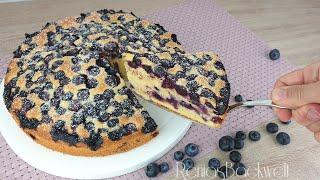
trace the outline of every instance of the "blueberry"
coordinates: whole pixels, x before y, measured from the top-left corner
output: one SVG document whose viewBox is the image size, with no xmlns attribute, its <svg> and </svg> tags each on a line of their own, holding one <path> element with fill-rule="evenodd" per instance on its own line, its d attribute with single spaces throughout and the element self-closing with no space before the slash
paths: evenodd
<svg viewBox="0 0 320 180">
<path fill-rule="evenodd" d="M 77 124 L 81 124 L 85 119 L 82 113 L 80 111 L 75 113 L 74 113 L 71 118 L 72 122 L 72 123 Z"/>
<path fill-rule="evenodd" d="M 88 89 L 82 89 L 78 91 L 77 96 L 79 99 L 80 100 L 86 100 L 88 98 L 90 94 Z"/>
<path fill-rule="evenodd" d="M 82 105 L 81 104 L 78 100 L 72 100 L 69 102 L 69 106 L 68 109 L 72 111 L 76 111 L 76 112 L 80 110 Z"/>
<path fill-rule="evenodd" d="M 245 132 L 241 131 L 237 131 L 239 132 L 236 132 L 236 134 L 235 138 L 238 139 L 245 140 L 246 139 L 246 135 Z"/>
<path fill-rule="evenodd" d="M 63 61 L 62 60 L 58 60 L 56 61 L 52 64 L 52 68 L 53 70 L 56 69 L 63 64 Z"/>
<path fill-rule="evenodd" d="M 166 88 L 173 89 L 175 86 L 175 82 L 172 80 L 168 78 L 165 78 L 163 81 L 161 86 L 164 88 Z"/>
<path fill-rule="evenodd" d="M 109 64 L 108 60 L 103 58 L 100 58 L 96 60 L 96 65 L 100 67 L 104 67 L 105 68 L 109 66 Z"/>
<path fill-rule="evenodd" d="M 182 71 L 178 71 L 175 76 L 178 78 L 185 78 L 186 77 L 186 73 Z"/>
<path fill-rule="evenodd" d="M 242 102 L 243 101 L 243 97 L 239 94 L 240 95 L 236 95 L 234 98 L 236 102 Z"/>
<path fill-rule="evenodd" d="M 186 85 L 187 89 L 192 92 L 196 92 L 197 91 L 199 87 L 196 81 L 192 80 L 193 81 L 189 81 Z"/>
<path fill-rule="evenodd" d="M 103 140 L 101 135 L 99 134 L 101 133 L 96 133 L 92 132 L 92 134 L 91 132 L 89 138 L 87 138 L 85 139 L 85 143 L 88 145 L 91 150 L 95 151 L 100 148 L 103 143 Z"/>
<path fill-rule="evenodd" d="M 43 114 L 47 114 L 50 109 L 49 105 L 44 103 L 40 106 L 41 112 Z"/>
<path fill-rule="evenodd" d="M 170 168 L 169 167 L 168 163 L 166 162 L 164 162 L 159 165 L 160 169 L 160 172 L 164 173 L 168 172 Z"/>
<path fill-rule="evenodd" d="M 63 94 L 62 99 L 66 101 L 68 101 L 72 99 L 73 95 L 73 93 L 69 92 L 67 92 Z"/>
<path fill-rule="evenodd" d="M 95 79 L 88 79 L 86 83 L 86 87 L 90 89 L 94 88 L 98 85 L 98 81 Z"/>
<path fill-rule="evenodd" d="M 232 151 L 231 153 L 230 151 L 229 158 L 232 162 L 240 162 L 242 158 L 241 154 L 237 151 Z"/>
<path fill-rule="evenodd" d="M 54 97 L 58 99 L 59 99 L 63 96 L 64 92 L 63 88 L 64 87 L 60 86 L 55 90 L 54 95 Z"/>
<path fill-rule="evenodd" d="M 191 156 L 189 157 L 193 157 L 196 156 L 199 152 L 199 146 L 193 143 L 190 143 L 185 146 L 185 151 L 186 155 Z"/>
<path fill-rule="evenodd" d="M 80 60 L 78 57 L 72 57 L 71 61 L 72 61 L 73 64 L 78 64 Z"/>
<path fill-rule="evenodd" d="M 108 138 L 112 141 L 116 141 L 120 139 L 121 139 L 122 135 L 123 137 L 122 130 L 123 129 L 116 129 L 118 130 L 114 130 L 108 133 Z"/>
<path fill-rule="evenodd" d="M 124 135 L 129 135 L 136 131 L 137 131 L 137 129 L 135 125 L 136 124 L 130 123 L 127 124 L 123 126 L 123 127 L 125 131 Z"/>
<path fill-rule="evenodd" d="M 272 133 L 272 134 L 278 132 L 279 127 L 278 126 L 277 124 L 273 123 L 268 123 L 266 127 L 267 132 Z"/>
<path fill-rule="evenodd" d="M 116 105 L 112 113 L 112 116 L 118 117 L 122 115 L 123 113 L 123 109 L 121 105 L 117 105 L 117 107 Z"/>
<path fill-rule="evenodd" d="M 291 123 L 293 121 L 289 120 L 287 121 L 279 121 L 283 124 L 287 124 L 286 125 Z"/>
<path fill-rule="evenodd" d="M 100 69 L 98 67 L 94 66 L 90 66 L 87 70 L 89 73 L 89 75 L 96 76 L 100 73 Z"/>
<path fill-rule="evenodd" d="M 69 84 L 70 80 L 70 78 L 66 77 L 61 78 L 63 79 L 59 79 L 59 84 L 62 86 Z"/>
<path fill-rule="evenodd" d="M 278 49 L 274 49 L 272 50 L 271 50 L 269 54 L 269 58 L 272 60 L 276 60 L 280 58 L 280 51 Z"/>
<path fill-rule="evenodd" d="M 174 159 L 178 161 L 181 161 L 184 157 L 184 153 L 181 151 L 176 151 L 174 154 Z"/>
<path fill-rule="evenodd" d="M 65 108 L 59 107 L 56 109 L 57 114 L 61 115 L 65 114 L 66 110 Z"/>
<path fill-rule="evenodd" d="M 182 161 L 183 167 L 184 170 L 187 171 L 191 170 L 194 166 L 194 162 L 191 158 L 187 158 Z"/>
<path fill-rule="evenodd" d="M 77 75 L 79 76 L 75 76 L 72 80 L 73 83 L 77 85 L 84 84 L 86 81 L 86 77 L 81 75 Z"/>
<path fill-rule="evenodd" d="M 151 118 L 146 118 L 145 121 L 146 121 L 143 127 L 142 128 L 142 132 L 145 134 L 155 131 L 157 129 L 157 125 L 154 120 L 150 117 Z"/>
<path fill-rule="evenodd" d="M 187 81 L 191 81 L 196 80 L 194 79 L 198 76 L 194 74 L 192 74 L 186 77 Z"/>
<path fill-rule="evenodd" d="M 39 98 L 45 101 L 48 101 L 49 99 L 49 95 L 50 97 L 49 93 L 48 93 L 44 91 L 43 91 L 38 94 Z"/>
<path fill-rule="evenodd" d="M 103 94 L 103 98 L 109 101 L 111 99 L 115 96 L 115 94 L 113 90 L 112 89 L 109 89 L 105 90 Z"/>
<path fill-rule="evenodd" d="M 211 158 L 208 162 L 208 167 L 212 170 L 217 170 L 220 166 L 221 165 L 219 160 L 215 158 Z"/>
<path fill-rule="evenodd" d="M 89 121 L 90 122 L 86 122 L 84 125 L 85 129 L 86 129 L 90 132 L 94 130 L 95 126 L 94 123 Z"/>
<path fill-rule="evenodd" d="M 236 137 L 234 141 L 235 143 L 234 148 L 237 149 L 242 149 L 244 146 L 244 140 L 242 140 L 237 138 Z"/>
<path fill-rule="evenodd" d="M 85 104 L 83 108 L 83 112 L 85 116 L 91 116 L 91 117 L 95 116 L 96 112 L 96 110 L 93 104 L 88 103 L 86 104 Z"/>
<path fill-rule="evenodd" d="M 141 66 L 142 63 L 141 60 L 135 57 L 134 56 L 133 60 L 128 62 L 128 65 L 133 68 L 139 68 L 137 67 Z"/>
<path fill-rule="evenodd" d="M 233 168 L 233 169 L 237 175 L 244 175 L 246 172 L 246 168 L 244 164 L 240 162 L 236 162 L 238 163 L 234 163 Z"/>
<path fill-rule="evenodd" d="M 175 85 L 175 89 L 178 94 L 182 96 L 187 96 L 188 92 L 186 89 L 187 88 L 183 88 L 185 87 L 179 85 Z"/>
<path fill-rule="evenodd" d="M 283 145 L 287 145 L 289 144 L 291 140 L 289 135 L 288 134 L 284 132 L 281 132 L 277 134 L 276 139 L 279 144 Z"/>
<path fill-rule="evenodd" d="M 60 70 L 55 73 L 54 78 L 59 80 L 63 78 L 64 76 L 65 78 L 65 75 L 64 71 Z"/>
<path fill-rule="evenodd" d="M 120 83 L 120 78 L 116 75 L 108 75 L 105 80 L 106 84 L 112 87 L 118 86 Z"/>
<path fill-rule="evenodd" d="M 164 76 L 165 76 L 166 72 L 166 70 L 161 66 L 155 66 L 154 70 L 154 74 L 158 77 L 160 78 Z"/>
<path fill-rule="evenodd" d="M 117 119 L 111 119 L 107 121 L 108 128 L 109 127 L 115 127 L 119 122 L 119 120 Z"/>
<path fill-rule="evenodd" d="M 43 87 L 46 89 L 52 89 L 53 88 L 53 84 L 50 82 L 46 82 L 45 86 Z"/>
<path fill-rule="evenodd" d="M 216 61 L 214 65 L 217 70 L 224 70 L 224 66 L 223 65 L 220 61 Z"/>
<path fill-rule="evenodd" d="M 73 72 L 77 72 L 81 70 L 81 66 L 79 65 L 73 65 L 72 64 L 71 69 Z"/>
<path fill-rule="evenodd" d="M 201 96 L 202 96 L 206 98 L 210 98 L 211 99 L 215 97 L 214 93 L 209 89 L 205 88 L 204 87 L 201 91 L 200 97 Z"/>
<path fill-rule="evenodd" d="M 234 139 L 230 136 L 222 136 L 224 137 L 220 138 L 219 143 L 219 148 L 223 151 L 230 151 L 234 149 Z"/>
<path fill-rule="evenodd" d="M 160 169 L 159 171 L 159 167 L 158 164 L 154 163 L 149 163 L 151 164 L 147 165 L 147 167 L 145 171 L 146 175 L 151 178 L 152 177 L 156 177 L 159 173 Z"/>
<path fill-rule="evenodd" d="M 261 137 L 260 133 L 257 131 L 250 131 L 249 134 L 249 139 L 252 141 L 259 141 Z"/>
<path fill-rule="evenodd" d="M 56 107 L 58 107 L 60 104 L 60 100 L 55 98 L 52 98 L 50 101 L 50 105 Z"/>
<path fill-rule="evenodd" d="M 232 169 L 225 166 L 223 166 L 219 168 L 218 171 L 218 176 L 223 179 L 225 179 L 229 177 L 233 171 Z"/>
</svg>

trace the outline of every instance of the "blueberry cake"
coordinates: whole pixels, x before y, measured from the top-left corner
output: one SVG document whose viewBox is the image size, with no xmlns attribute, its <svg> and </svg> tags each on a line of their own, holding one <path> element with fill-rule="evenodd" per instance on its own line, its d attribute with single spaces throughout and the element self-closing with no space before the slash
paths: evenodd
<svg viewBox="0 0 320 180">
<path fill-rule="evenodd" d="M 134 14 L 111 10 L 102 10 L 84 14 L 76 17 L 68 17 L 57 22 L 48 23 L 38 32 L 27 34 L 23 42 L 14 53 L 13 58 L 9 64 L 5 79 L 4 97 L 5 105 L 15 120 L 26 133 L 37 142 L 51 149 L 74 155 L 87 156 L 101 156 L 124 152 L 146 143 L 158 134 L 156 123 L 144 109 L 130 89 L 126 85 L 113 61 L 122 57 L 123 52 L 142 54 L 144 51 L 157 52 L 161 49 L 170 50 L 181 47 L 166 36 L 161 36 L 167 32 L 161 26 L 152 24 L 135 16 Z"/>
<path fill-rule="evenodd" d="M 229 97 L 229 84 L 222 64 L 217 55 L 208 52 L 198 53 L 194 55 L 186 53 L 178 41 L 176 35 L 166 31 L 160 24 L 153 24 L 130 13 L 105 9 L 89 13 L 83 13 L 78 16 L 68 17 L 56 22 L 47 23 L 40 31 L 25 35 L 25 39 L 15 52 L 13 58 L 9 64 L 5 79 L 4 100 L 7 108 L 15 120 L 26 133 L 37 142 L 51 149 L 74 155 L 87 156 L 103 156 L 127 151 L 148 142 L 158 134 L 157 125 L 140 103 L 133 92 L 148 100 L 193 120 L 215 128 L 223 122 Z"/>
<path fill-rule="evenodd" d="M 223 65 L 216 54 L 209 52 L 201 52 L 194 54 L 190 54 L 178 52 L 173 53 L 165 52 L 150 54 L 144 54 L 141 56 L 129 53 L 123 55 L 122 61 L 125 67 L 128 79 L 134 91 L 145 99 L 149 100 L 172 111 L 177 113 L 197 122 L 204 124 L 210 127 L 219 127 L 225 118 L 230 94 L 230 86 L 228 82 L 225 70 Z"/>
</svg>

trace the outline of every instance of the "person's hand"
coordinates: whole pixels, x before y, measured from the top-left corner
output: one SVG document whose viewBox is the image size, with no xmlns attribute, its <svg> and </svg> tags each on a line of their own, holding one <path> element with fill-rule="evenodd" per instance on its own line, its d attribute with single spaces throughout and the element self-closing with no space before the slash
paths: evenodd
<svg viewBox="0 0 320 180">
<path fill-rule="evenodd" d="M 276 108 L 275 112 L 281 121 L 287 121 L 291 119 L 295 121 L 304 126 L 314 133 L 315 139 L 320 142 L 320 61 L 304 68 L 287 74 L 278 79 L 276 83 L 272 92 L 272 99 L 274 103 L 283 106 L 289 107 L 295 109 L 293 110 L 280 109 Z"/>
</svg>

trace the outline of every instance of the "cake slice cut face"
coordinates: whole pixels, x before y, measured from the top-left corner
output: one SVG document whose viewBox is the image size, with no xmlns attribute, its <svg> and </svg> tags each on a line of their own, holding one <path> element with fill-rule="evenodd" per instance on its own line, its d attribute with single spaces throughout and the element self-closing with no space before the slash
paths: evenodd
<svg viewBox="0 0 320 180">
<path fill-rule="evenodd" d="M 210 52 L 201 52 L 192 54 L 161 52 L 162 53 L 149 54 L 147 53 L 142 56 L 138 56 L 129 53 L 125 54 L 123 62 L 126 70 L 126 75 L 132 87 L 132 90 L 145 99 L 149 100 L 159 105 L 199 123 L 205 124 L 210 127 L 219 127 L 225 118 L 230 94 L 230 87 L 224 67 L 220 60 L 218 55 Z"/>
</svg>

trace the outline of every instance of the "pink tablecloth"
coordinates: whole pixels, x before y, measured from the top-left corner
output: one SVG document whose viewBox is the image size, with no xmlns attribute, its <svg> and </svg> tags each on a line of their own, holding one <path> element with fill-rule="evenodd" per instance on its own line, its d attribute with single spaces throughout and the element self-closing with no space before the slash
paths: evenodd
<svg viewBox="0 0 320 180">
<path fill-rule="evenodd" d="M 218 6 L 211 0 L 189 0 L 179 5 L 162 10 L 144 17 L 162 25 L 170 31 L 176 33 L 179 41 L 191 52 L 206 50 L 217 52 L 222 58 L 228 72 L 228 76 L 231 83 L 232 93 L 232 97 L 236 94 L 241 94 L 247 99 L 265 99 L 275 80 L 280 75 L 295 68 L 283 59 L 275 61 L 268 60 L 268 53 L 271 48 L 265 43 L 224 10 Z M 228 119 L 221 129 L 210 129 L 201 125 L 194 124 L 182 140 L 169 152 L 158 161 L 167 161 L 171 166 L 175 166 L 172 156 L 176 150 L 181 150 L 188 142 L 194 142 L 201 147 L 200 157 L 217 148 L 217 143 L 219 138 L 224 135 L 233 133 L 238 130 L 248 130 L 253 128 L 265 121 L 270 120 L 273 116 L 271 110 L 267 108 L 255 108 L 251 109 L 240 109 L 230 114 Z M 17 157 L 6 143 L 4 139 L 0 136 L 0 179 L 10 179 L 14 178 L 23 179 L 55 179 L 59 177 L 46 174 L 30 166 Z M 122 179 L 138 180 L 146 178 L 143 168 L 142 169 L 132 173 L 115 178 Z M 5 72 L 5 67 L 8 57 L 1 58 L 2 65 L 0 69 L 2 78 Z"/>
</svg>

